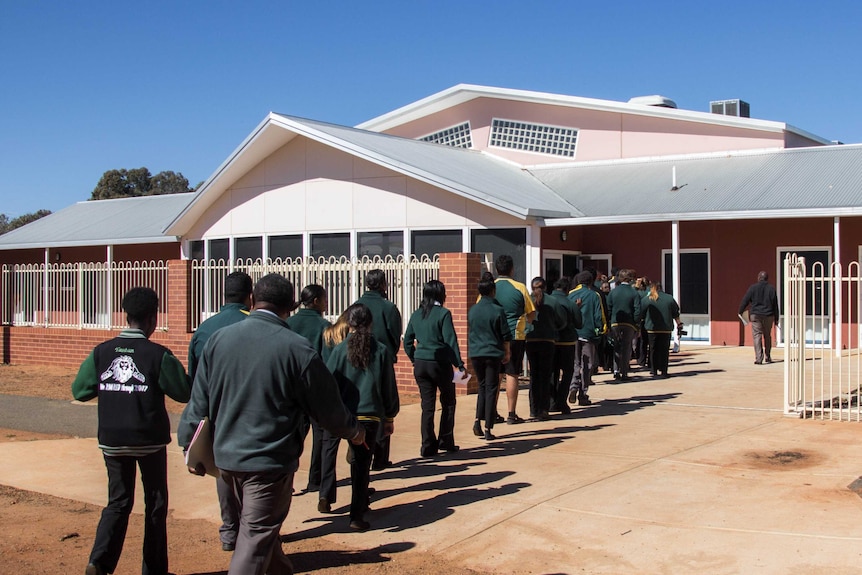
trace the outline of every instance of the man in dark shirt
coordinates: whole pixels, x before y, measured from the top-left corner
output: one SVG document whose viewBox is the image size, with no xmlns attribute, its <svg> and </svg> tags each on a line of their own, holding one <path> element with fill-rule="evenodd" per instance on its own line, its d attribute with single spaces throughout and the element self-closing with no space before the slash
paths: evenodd
<svg viewBox="0 0 862 575">
<path fill-rule="evenodd" d="M 761 270 L 758 275 L 758 281 L 749 287 L 740 304 L 738 313 L 742 315 L 746 308 L 749 307 L 749 316 L 752 332 L 755 355 L 755 364 L 772 363 L 771 353 L 772 341 L 771 335 L 773 324 L 778 322 L 778 315 L 779 311 L 776 290 L 768 281 L 768 273 Z"/>
</svg>

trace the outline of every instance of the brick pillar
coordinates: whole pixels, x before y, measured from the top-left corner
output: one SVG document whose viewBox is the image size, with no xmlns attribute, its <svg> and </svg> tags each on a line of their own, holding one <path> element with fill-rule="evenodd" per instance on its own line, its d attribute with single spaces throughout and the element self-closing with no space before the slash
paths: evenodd
<svg viewBox="0 0 862 575">
<path fill-rule="evenodd" d="M 475 303 L 478 297 L 477 285 L 483 270 L 481 253 L 446 253 L 439 255 L 440 268 L 439 273 L 439 280 L 445 284 L 447 297 L 445 307 L 450 310 L 458 339 L 461 355 L 468 370 L 472 375 L 472 370 L 468 359 L 469 355 L 467 340 L 468 333 L 467 314 L 469 307 Z M 468 384 L 456 384 L 456 388 L 459 395 L 476 393 L 478 389 L 478 384 L 474 373 Z"/>
<path fill-rule="evenodd" d="M 167 305 L 168 315 L 167 322 L 168 330 L 177 334 L 185 334 L 189 332 L 191 324 L 190 318 L 191 308 L 190 301 L 191 277 L 191 260 L 168 260 L 168 284 Z"/>
</svg>

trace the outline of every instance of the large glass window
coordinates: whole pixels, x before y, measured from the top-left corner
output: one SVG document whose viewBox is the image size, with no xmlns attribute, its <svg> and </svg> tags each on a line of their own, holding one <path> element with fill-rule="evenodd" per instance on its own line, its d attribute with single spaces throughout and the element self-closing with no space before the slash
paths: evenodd
<svg viewBox="0 0 862 575">
<path fill-rule="evenodd" d="M 229 247 L 229 239 L 215 239 L 209 241 L 209 259 L 217 262 L 220 260 L 224 262 L 228 262 L 230 258 Z"/>
<path fill-rule="evenodd" d="M 708 342 L 710 338 L 709 328 L 710 316 L 710 272 L 709 255 L 707 251 L 686 250 L 680 252 L 680 292 L 678 296 L 678 302 L 680 306 L 681 319 L 685 322 L 688 335 L 683 336 L 683 340 L 701 341 Z M 663 274 L 663 288 L 665 292 L 673 294 L 673 257 L 671 251 L 667 250 L 663 252 L 664 259 Z"/>
<path fill-rule="evenodd" d="M 403 248 L 404 236 L 402 231 L 388 231 L 384 232 L 359 232 L 357 235 L 357 257 L 365 256 L 372 257 L 377 256 L 381 257 L 390 256 L 395 257 L 403 255 Z"/>
<path fill-rule="evenodd" d="M 508 254 L 513 258 L 515 269 L 513 275 L 514 280 L 526 283 L 526 228 L 506 228 L 504 229 L 477 229 L 471 231 L 471 251 L 481 253 L 491 252 L 495 261 L 499 255 Z"/>
<path fill-rule="evenodd" d="M 235 238 L 234 255 L 236 260 L 250 260 L 254 261 L 262 258 L 262 237 L 255 237 Z"/>
<path fill-rule="evenodd" d="M 419 230 L 411 232 L 411 245 L 412 255 L 418 257 L 427 256 L 433 258 L 436 254 L 443 253 L 459 253 L 463 251 L 463 235 L 461 230 Z"/>
<path fill-rule="evenodd" d="M 311 251 L 310 255 L 315 258 L 324 257 L 350 257 L 350 237 L 348 233 L 333 233 L 329 234 L 315 234 L 311 236 Z"/>
<path fill-rule="evenodd" d="M 281 236 L 270 236 L 268 239 L 268 257 L 272 260 L 280 259 L 282 260 L 300 258 L 303 256 L 303 241 L 301 235 L 283 235 Z"/>
<path fill-rule="evenodd" d="M 204 244 L 203 240 L 195 240 L 189 242 L 189 259 L 199 261 L 204 259 Z"/>
</svg>

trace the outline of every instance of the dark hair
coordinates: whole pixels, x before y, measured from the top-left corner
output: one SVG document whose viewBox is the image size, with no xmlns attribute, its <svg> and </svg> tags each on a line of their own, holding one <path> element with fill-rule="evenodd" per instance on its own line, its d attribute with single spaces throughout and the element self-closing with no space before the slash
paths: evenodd
<svg viewBox="0 0 862 575">
<path fill-rule="evenodd" d="M 159 304 L 159 298 L 157 294 L 153 289 L 146 287 L 136 287 L 130 289 L 124 296 L 122 302 L 122 307 L 126 314 L 128 323 L 142 323 L 154 315 L 158 314 Z"/>
<path fill-rule="evenodd" d="M 260 278 L 253 288 L 253 294 L 256 306 L 262 304 L 269 304 L 269 306 L 263 305 L 260 307 L 273 307 L 281 311 L 285 310 L 290 311 L 295 308 L 294 291 L 294 285 L 282 275 L 275 273 L 271 273 Z"/>
<path fill-rule="evenodd" d="M 480 280 L 478 284 L 478 291 L 480 295 L 485 296 L 492 296 L 496 290 L 496 286 L 493 275 L 489 272 L 485 271 L 482 275 Z"/>
<path fill-rule="evenodd" d="M 421 309 L 423 318 L 427 317 L 431 310 L 435 306 L 435 302 L 439 302 L 441 305 L 445 303 L 446 295 L 445 285 L 438 280 L 430 280 L 423 286 L 423 298 L 419 306 Z"/>
<path fill-rule="evenodd" d="M 385 273 L 380 269 L 374 269 L 367 272 L 365 279 L 366 290 L 381 292 L 384 291 L 387 284 Z"/>
<path fill-rule="evenodd" d="M 306 307 L 310 307 L 313 305 L 315 300 L 321 299 L 326 296 L 326 290 L 320 284 L 309 284 L 302 289 L 300 296 L 300 303 Z"/>
<path fill-rule="evenodd" d="M 544 278 L 536 276 L 531 281 L 531 295 L 532 299 L 536 306 L 542 305 L 544 299 L 544 295 L 546 286 L 546 282 Z"/>
<path fill-rule="evenodd" d="M 765 271 L 760 271 L 758 274 L 758 281 L 768 281 L 769 276 L 767 272 Z"/>
<path fill-rule="evenodd" d="M 570 278 L 566 276 L 563 276 L 555 282 L 554 287 L 556 290 L 560 290 L 566 292 L 570 290 L 571 286 L 571 282 Z"/>
<path fill-rule="evenodd" d="M 586 270 L 579 273 L 575 276 L 575 280 L 576 284 L 590 284 L 594 281 L 594 277 L 590 271 Z"/>
<path fill-rule="evenodd" d="M 358 369 L 366 369 L 370 362 L 373 346 L 375 339 L 371 330 L 372 320 L 371 312 L 368 307 L 360 303 L 355 303 L 344 311 L 349 327 L 354 331 L 347 339 L 348 358 L 349 363 Z"/>
<path fill-rule="evenodd" d="M 229 274 L 225 279 L 224 284 L 225 303 L 244 303 L 246 299 L 253 291 L 253 283 L 251 277 L 245 272 L 238 271 Z"/>
<path fill-rule="evenodd" d="M 496 258 L 495 265 L 496 270 L 498 275 L 510 276 L 514 268 L 514 262 L 511 256 L 506 254 L 502 254 Z"/>
</svg>

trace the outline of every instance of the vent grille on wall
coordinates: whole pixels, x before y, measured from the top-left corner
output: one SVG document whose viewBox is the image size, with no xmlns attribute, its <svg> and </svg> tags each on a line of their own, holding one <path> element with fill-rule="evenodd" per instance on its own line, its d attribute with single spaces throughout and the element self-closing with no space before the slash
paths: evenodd
<svg viewBox="0 0 862 575">
<path fill-rule="evenodd" d="M 494 146 L 559 156 L 574 157 L 577 139 L 577 130 L 572 128 L 527 123 L 509 120 L 494 119 L 490 139 L 490 146 Z"/>
<path fill-rule="evenodd" d="M 472 148 L 472 142 L 470 126 L 469 122 L 461 124 L 419 138 L 419 140 L 434 143 L 463 148 Z"/>
</svg>

